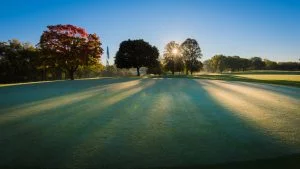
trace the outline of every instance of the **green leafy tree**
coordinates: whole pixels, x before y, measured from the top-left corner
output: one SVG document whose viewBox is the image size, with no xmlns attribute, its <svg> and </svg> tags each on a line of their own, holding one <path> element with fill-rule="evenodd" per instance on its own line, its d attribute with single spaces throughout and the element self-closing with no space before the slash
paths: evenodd
<svg viewBox="0 0 300 169">
<path fill-rule="evenodd" d="M 119 49 L 115 57 L 115 63 L 118 69 L 119 68 L 136 68 L 137 70 L 137 75 L 140 76 L 140 68 L 143 67 L 152 67 L 156 65 L 158 59 L 159 53 L 158 49 L 154 46 L 152 46 L 147 42 L 143 41 L 145 40 L 139 39 L 141 40 L 131 40 L 123 41 L 120 45 Z"/>
<path fill-rule="evenodd" d="M 163 66 L 161 62 L 159 61 L 157 61 L 155 65 L 154 63 L 154 66 L 149 67 L 147 70 L 147 74 L 154 74 L 159 75 L 163 73 Z"/>
<path fill-rule="evenodd" d="M 218 72 L 222 73 L 226 68 L 226 56 L 222 55 L 216 55 L 212 57 L 211 60 L 211 64 L 213 68 L 214 72 L 220 71 Z"/>
<path fill-rule="evenodd" d="M 183 59 L 181 55 L 181 50 L 180 45 L 175 42 L 176 41 L 171 41 L 165 46 L 164 55 L 163 63 L 164 61 L 164 67 L 166 71 L 171 71 L 174 76 L 175 71 L 176 72 L 180 72 L 184 70 L 184 63 Z"/>
<path fill-rule="evenodd" d="M 251 65 L 254 70 L 260 70 L 264 69 L 265 65 L 265 64 L 260 57 L 253 57 L 249 60 L 251 60 Z"/>
<path fill-rule="evenodd" d="M 44 61 L 50 62 L 54 65 L 56 65 L 64 70 L 68 73 L 71 80 L 74 80 L 74 74 L 77 70 L 79 66 L 95 64 L 100 61 L 101 56 L 103 51 L 99 37 L 95 34 L 89 34 L 82 28 L 71 25 L 56 25 L 52 26 L 48 26 L 46 31 L 41 35 L 39 46 L 41 47 L 42 51 L 46 57 Z"/>
<path fill-rule="evenodd" d="M 267 59 L 263 59 L 265 60 L 263 61 L 265 65 L 265 69 L 269 70 L 273 70 L 277 69 L 278 65 L 277 62 L 272 61 Z"/>
<path fill-rule="evenodd" d="M 200 47 L 198 43 L 195 39 L 193 39 L 187 38 L 181 45 L 181 49 L 182 55 L 184 59 L 186 68 L 186 73 L 187 75 L 189 70 L 191 73 L 191 75 L 194 71 L 199 69 L 199 67 L 197 67 L 201 64 L 198 64 L 199 60 L 202 56 L 202 52 Z M 198 69 L 195 69 L 196 68 Z"/>
<path fill-rule="evenodd" d="M 10 40 L 7 42 L 0 42 L 0 81 L 5 83 L 12 82 L 20 82 L 33 80 L 37 80 L 39 76 L 38 73 L 39 73 L 36 67 L 37 62 L 38 58 L 38 50 L 33 46 L 29 43 L 22 43 L 18 40 L 16 39 L 12 39 L 14 40 Z"/>
</svg>

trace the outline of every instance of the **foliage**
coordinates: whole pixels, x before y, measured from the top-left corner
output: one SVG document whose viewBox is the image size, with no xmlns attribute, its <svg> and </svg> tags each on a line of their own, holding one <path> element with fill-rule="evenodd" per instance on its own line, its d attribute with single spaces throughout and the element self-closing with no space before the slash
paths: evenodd
<svg viewBox="0 0 300 169">
<path fill-rule="evenodd" d="M 52 66 L 57 66 L 64 70 L 68 72 L 72 81 L 74 78 L 74 74 L 79 66 L 88 65 L 94 64 L 98 62 L 103 52 L 99 38 L 96 34 L 89 34 L 82 28 L 71 25 L 55 25 L 53 26 L 47 26 L 48 30 L 44 31 L 40 39 L 39 45 L 44 55 L 44 61 L 48 64 Z"/>
<path fill-rule="evenodd" d="M 216 55 L 212 57 L 210 61 L 210 64 L 212 68 L 213 72 L 218 72 L 222 73 L 225 70 L 227 62 L 226 64 L 226 57 L 223 55 Z"/>
<path fill-rule="evenodd" d="M 265 64 L 260 57 L 253 57 L 250 59 L 252 68 L 256 70 L 260 70 L 264 69 L 265 65 Z"/>
<path fill-rule="evenodd" d="M 126 41 L 123 41 L 120 45 L 119 49 L 115 57 L 115 63 L 118 69 L 119 68 L 136 68 L 137 70 L 137 75 L 140 76 L 140 68 L 143 67 L 150 67 L 154 66 L 157 62 L 158 57 L 159 53 L 158 49 L 154 46 L 152 46 L 147 42 L 141 39 L 137 40 L 130 40 L 130 39 Z"/>
<path fill-rule="evenodd" d="M 243 58 L 242 58 L 238 56 L 232 56 L 216 55 L 210 59 L 205 61 L 204 63 L 204 67 L 205 71 L 210 72 L 219 72 L 228 71 L 230 72 L 252 70 L 282 70 L 293 71 L 300 70 L 300 63 L 298 62 L 276 62 L 265 59 L 263 60 L 259 57 L 252 57 L 251 59 Z"/>
<path fill-rule="evenodd" d="M 185 62 L 186 72 L 187 75 L 189 70 L 191 73 L 192 74 L 194 70 L 200 70 L 200 65 L 198 59 L 201 59 L 202 55 L 201 49 L 198 43 L 195 39 L 193 39 L 187 38 L 181 45 L 181 50 L 183 58 Z"/>
<path fill-rule="evenodd" d="M 165 46 L 165 50 L 163 55 L 164 57 L 163 61 L 164 67 L 166 71 L 171 71 L 174 76 L 175 71 L 176 72 L 182 72 L 184 69 L 184 61 L 181 55 L 181 50 L 180 45 L 175 42 L 176 41 L 171 41 Z"/>
<path fill-rule="evenodd" d="M 107 66 L 106 66 L 104 70 L 101 72 L 101 76 L 108 77 L 120 77 L 124 76 L 129 77 L 127 76 L 132 76 L 132 74 L 130 70 L 128 69 L 121 69 L 116 67 L 116 65 L 109 65 Z"/>
<path fill-rule="evenodd" d="M 153 66 L 149 67 L 147 70 L 147 74 L 151 74 L 160 75 L 163 73 L 163 65 L 160 61 L 156 61 L 158 62 Z"/>
<path fill-rule="evenodd" d="M 97 63 L 89 66 L 83 65 L 84 66 L 79 66 L 77 72 L 76 70 L 75 76 L 78 78 L 92 78 L 101 76 L 102 71 L 106 68 L 102 65 L 103 64 Z"/>
<path fill-rule="evenodd" d="M 265 69 L 268 70 L 275 70 L 278 66 L 279 65 L 275 62 L 271 61 L 267 59 L 263 59 L 265 60 L 263 61 L 265 66 Z"/>
<path fill-rule="evenodd" d="M 28 43 L 22 43 L 19 41 L 15 39 L 11 40 L 7 41 L 9 42 L 0 42 L 0 78 L 2 83 L 17 82 L 22 82 L 32 80 L 38 80 L 38 78 L 41 74 L 41 72 L 37 69 L 38 57 L 37 59 L 38 54 L 38 50 L 35 47 Z"/>
</svg>

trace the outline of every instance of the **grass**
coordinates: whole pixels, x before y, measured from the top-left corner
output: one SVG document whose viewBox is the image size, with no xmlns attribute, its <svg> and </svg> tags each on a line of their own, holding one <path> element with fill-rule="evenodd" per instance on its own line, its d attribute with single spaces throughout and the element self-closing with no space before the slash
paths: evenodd
<svg viewBox="0 0 300 169">
<path fill-rule="evenodd" d="M 257 83 L 261 83 L 272 84 L 289 86 L 296 87 L 300 87 L 300 74 L 297 73 L 299 72 L 288 72 L 277 71 L 279 72 L 260 71 L 260 73 L 256 71 L 257 72 L 250 72 L 228 73 L 221 74 L 215 73 L 202 73 L 195 75 L 175 75 L 151 76 L 154 78 L 180 78 L 201 79 L 216 80 L 233 81 L 250 82 Z"/>
<path fill-rule="evenodd" d="M 300 153 L 299 105 L 300 97 L 300 89 L 281 86 L 275 86 L 236 82 L 225 82 L 201 79 L 163 78 L 147 78 L 141 79 L 129 78 L 81 80 L 0 87 L 0 168 L 152 168 L 201 167 L 238 166 L 242 163 L 248 166 L 263 164 L 274 166 L 279 166 L 277 157 L 283 158 L 283 164 L 290 160 L 294 165 L 299 156 L 293 154 Z M 257 158 L 264 161 L 256 163 Z"/>
<path fill-rule="evenodd" d="M 205 79 L 214 80 L 236 81 L 248 82 L 261 83 L 274 84 L 279 85 L 283 85 L 296 87 L 300 87 L 300 75 L 256 75 L 258 74 L 250 75 L 238 75 L 226 74 L 223 74 L 219 75 L 204 75 L 194 76 L 193 78 Z"/>
</svg>

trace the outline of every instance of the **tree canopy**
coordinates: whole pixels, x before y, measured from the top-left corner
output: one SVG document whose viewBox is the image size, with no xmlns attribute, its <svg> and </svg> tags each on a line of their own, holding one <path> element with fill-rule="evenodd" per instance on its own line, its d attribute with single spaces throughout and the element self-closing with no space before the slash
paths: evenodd
<svg viewBox="0 0 300 169">
<path fill-rule="evenodd" d="M 137 70 L 137 75 L 140 76 L 140 68 L 143 67 L 152 67 L 157 65 L 157 61 L 159 56 L 159 52 L 157 48 L 154 46 L 152 46 L 147 42 L 141 39 L 137 40 L 130 40 L 130 39 L 126 41 L 123 41 L 120 45 L 119 49 L 115 57 L 115 63 L 118 68 L 136 68 Z"/>
<path fill-rule="evenodd" d="M 195 39 L 193 39 L 187 38 L 181 45 L 181 49 L 182 55 L 184 59 L 186 68 L 186 73 L 187 75 L 189 70 L 191 73 L 192 74 L 195 70 L 199 70 L 201 65 L 199 59 L 201 59 L 202 55 L 202 52 L 200 47 L 198 43 Z"/>
<path fill-rule="evenodd" d="M 174 41 L 170 41 L 165 47 L 164 54 L 163 53 L 164 59 L 163 59 L 165 70 L 167 71 L 171 71 L 174 76 L 175 71 L 176 72 L 182 72 L 184 69 L 184 65 L 183 58 L 182 58 L 180 45 Z"/>
<path fill-rule="evenodd" d="M 82 28 L 76 26 L 70 25 L 56 25 L 52 26 L 48 26 L 46 31 L 41 36 L 39 45 L 42 51 L 45 56 L 44 60 L 48 62 L 48 64 L 53 64 L 57 65 L 61 68 L 68 72 L 72 81 L 74 78 L 74 73 L 78 68 L 80 66 L 92 64 L 97 63 L 101 57 L 103 50 L 101 47 L 101 43 L 99 37 L 95 34 L 89 34 Z"/>
</svg>

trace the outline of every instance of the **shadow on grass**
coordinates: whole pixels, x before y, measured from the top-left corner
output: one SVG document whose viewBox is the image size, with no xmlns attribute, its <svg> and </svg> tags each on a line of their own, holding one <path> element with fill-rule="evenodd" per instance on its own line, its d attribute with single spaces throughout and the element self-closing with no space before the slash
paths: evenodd
<svg viewBox="0 0 300 169">
<path fill-rule="evenodd" d="M 220 164 L 227 161 L 235 161 L 263 156 L 278 156 L 290 150 L 286 146 L 274 143 L 274 138 L 265 135 L 242 119 L 238 118 L 215 101 L 204 88 L 193 80 L 185 79 L 157 79 L 153 85 L 142 88 L 131 93 L 132 88 L 123 90 L 110 97 L 114 97 L 120 95 L 125 97 L 111 104 L 105 104 L 109 98 L 99 97 L 100 93 L 86 100 L 69 106 L 52 110 L 57 112 L 52 116 L 49 111 L 46 116 L 33 116 L 22 123 L 33 128 L 19 131 L 12 126 L 6 128 L 7 132 L 14 129 L 17 134 L 3 142 L 0 142 L 1 154 L 0 168 L 38 168 L 155 168 L 199 168 L 226 168 L 239 167 L 244 164 L 243 168 L 260 165 L 265 165 L 272 163 L 267 160 L 266 164 L 255 161 Z M 142 81 L 142 86 L 154 79 L 146 79 Z M 201 164 L 215 164 L 219 165 L 198 165 Z M 284 161 L 277 165 L 284 165 Z M 295 159 L 289 156 L 290 160 Z"/>
<path fill-rule="evenodd" d="M 249 160 L 251 161 L 234 162 L 226 163 L 210 165 L 197 165 L 191 166 L 171 167 L 161 167 L 149 168 L 145 167 L 141 168 L 132 168 L 132 169 L 261 169 L 259 168 L 266 169 L 292 169 L 292 168 L 296 169 L 300 167 L 299 160 L 300 162 L 300 154 L 292 154 L 294 155 L 290 155 L 273 158 L 265 159 Z M 1 168 L 10 169 L 42 169 L 45 167 L 16 167 L 4 166 L 0 166 Z M 68 168 L 59 168 L 62 169 L 70 169 Z M 126 169 L 131 169 L 130 167 Z M 95 168 L 90 168 L 93 169 L 97 169 Z"/>
<path fill-rule="evenodd" d="M 235 162 L 226 163 L 210 165 L 196 165 L 192 166 L 172 167 L 164 167 L 163 169 L 260 169 L 258 168 L 267 169 L 276 169 L 295 168 L 295 169 L 300 167 L 300 154 L 292 154 L 294 155 L 290 155 L 273 158 L 265 159 L 260 159 L 247 161 Z M 143 168 L 146 169 L 161 169 L 163 168 Z"/>
<path fill-rule="evenodd" d="M 41 101 L 49 98 L 63 96 L 67 94 L 72 94 L 84 91 L 90 88 L 98 87 L 106 85 L 115 84 L 123 82 L 127 82 L 139 79 L 137 78 L 105 78 L 103 79 L 89 79 L 85 80 L 65 81 L 60 81 L 45 83 L 41 83 L 21 85 L 2 87 L 0 87 L 0 108 L 5 108 L 12 107 L 16 105 L 24 104 L 33 102 L 37 101 Z"/>
<path fill-rule="evenodd" d="M 64 164 L 70 159 L 74 164 L 73 152 L 77 146 L 86 141 L 89 141 L 90 135 L 93 135 L 94 131 L 102 128 L 108 124 L 114 119 L 118 119 L 123 106 L 127 104 L 123 102 L 134 99 L 137 94 L 146 90 L 136 85 L 119 91 L 112 91 L 112 94 L 106 95 L 108 98 L 103 97 L 103 92 L 97 94 L 90 98 L 81 101 L 77 103 L 56 108 L 48 111 L 43 114 L 38 114 L 4 124 L 1 125 L 1 133 L 3 134 L 0 143 L 2 151 L 0 165 L 3 161 L 6 163 L 10 161 L 11 166 L 19 166 L 15 168 L 21 168 L 25 166 L 44 166 L 41 168 L 65 168 Z M 155 80 L 150 79 L 141 80 L 140 86 L 149 87 L 148 83 Z M 107 100 L 115 98 L 117 99 L 120 95 L 121 99 L 106 105 Z M 98 145 L 93 143 L 92 145 L 88 145 L 86 150 L 80 150 L 82 153 L 89 152 L 89 146 L 93 147 Z M 138 91 L 134 89 L 138 87 Z M 79 161 L 83 159 L 76 159 Z M 96 106 L 98 108 L 92 108 Z"/>
</svg>

